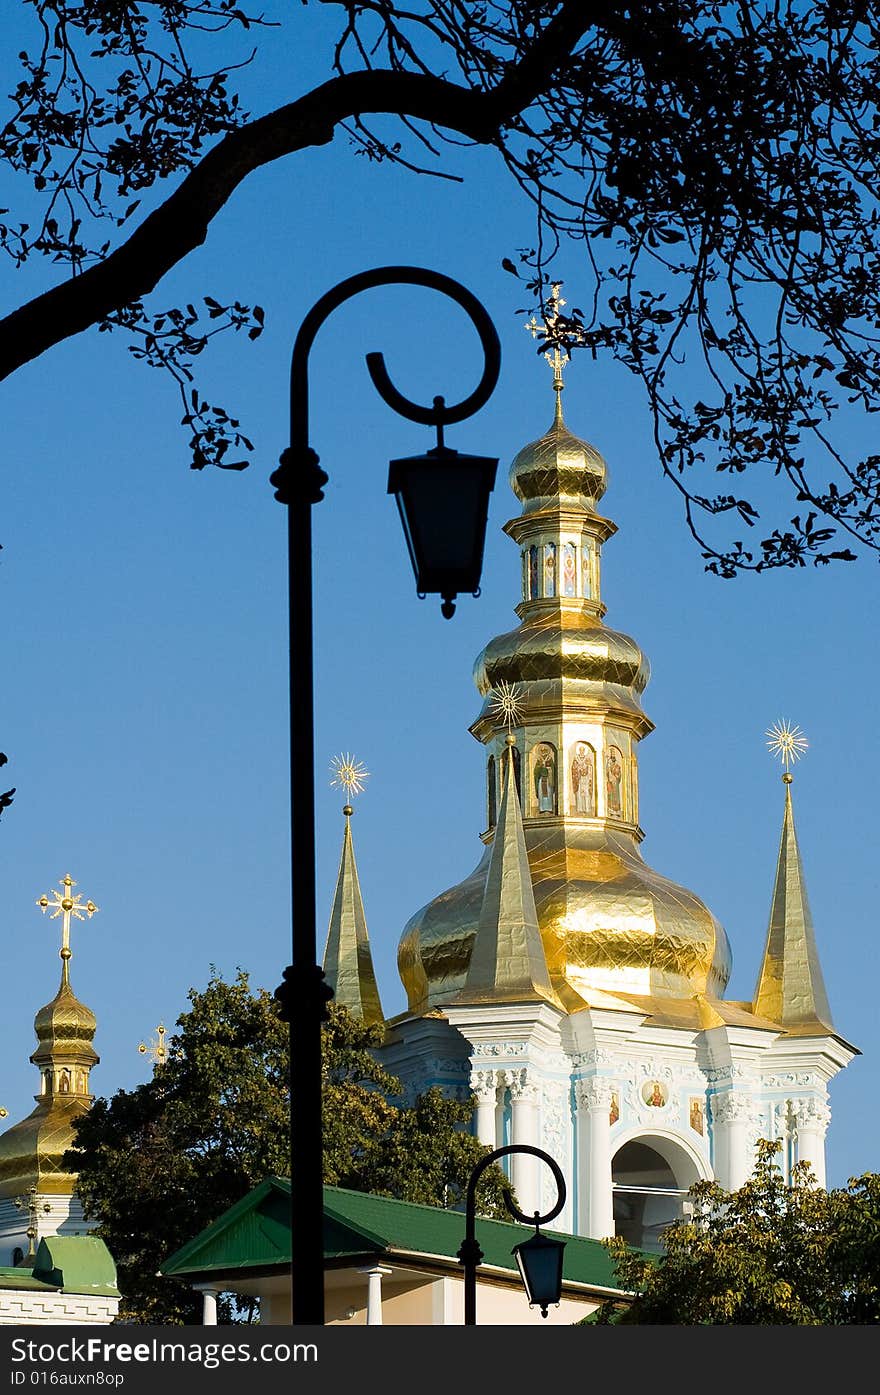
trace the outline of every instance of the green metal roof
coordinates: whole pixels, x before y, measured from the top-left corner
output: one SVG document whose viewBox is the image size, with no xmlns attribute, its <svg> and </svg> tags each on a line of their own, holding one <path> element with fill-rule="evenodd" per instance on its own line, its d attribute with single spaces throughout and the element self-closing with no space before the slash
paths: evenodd
<svg viewBox="0 0 880 1395">
<path fill-rule="evenodd" d="M 57 1291 L 58 1286 L 35 1279 L 31 1270 L 17 1266 L 0 1266 L 0 1291 L 20 1290 Z"/>
<path fill-rule="evenodd" d="M 33 1269 L 34 1278 L 56 1286 L 67 1292 L 108 1296 L 119 1296 L 116 1280 L 116 1268 L 110 1252 L 102 1239 L 92 1236 L 55 1236 L 43 1238 L 39 1244 Z"/>
<path fill-rule="evenodd" d="M 40 1240 L 32 1269 L 27 1267 L 0 1267 L 0 1290 L 47 1290 L 90 1295 L 118 1297 L 115 1265 L 104 1241 L 92 1236 L 51 1236 Z"/>
<path fill-rule="evenodd" d="M 372 1255 L 416 1255 L 455 1259 L 463 1238 L 465 1221 L 462 1213 L 334 1187 L 324 1187 L 324 1259 L 336 1268 L 348 1259 Z M 162 1274 L 184 1277 L 271 1268 L 290 1264 L 289 1222 L 290 1186 L 286 1179 L 269 1178 L 173 1255 L 162 1265 Z M 563 1281 L 619 1292 L 611 1258 L 601 1242 L 554 1231 L 547 1232 L 565 1241 Z M 528 1236 L 528 1228 L 507 1222 L 477 1219 L 476 1237 L 484 1253 L 483 1264 L 517 1273 L 512 1247 Z"/>
</svg>

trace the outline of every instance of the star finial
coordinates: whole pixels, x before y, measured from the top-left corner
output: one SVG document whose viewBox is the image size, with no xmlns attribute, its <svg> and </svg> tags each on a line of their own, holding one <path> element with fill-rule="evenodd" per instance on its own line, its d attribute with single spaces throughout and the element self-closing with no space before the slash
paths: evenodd
<svg viewBox="0 0 880 1395">
<path fill-rule="evenodd" d="M 791 783 L 790 767 L 803 753 L 809 745 L 799 726 L 793 725 L 786 720 L 780 720 L 773 724 L 764 734 L 768 737 L 767 746 L 771 753 L 782 761 L 784 769 L 783 780 L 787 783 Z"/>
<path fill-rule="evenodd" d="M 362 792 L 370 772 L 350 753 L 343 753 L 334 757 L 331 762 L 330 767 L 333 777 L 330 783 L 332 787 L 338 787 L 345 790 L 348 800 L 355 794 Z"/>
<path fill-rule="evenodd" d="M 501 719 L 509 732 L 519 721 L 522 715 L 522 708 L 520 700 L 521 690 L 518 686 L 503 680 L 496 685 L 490 705 L 490 712 L 497 718 Z"/>
</svg>

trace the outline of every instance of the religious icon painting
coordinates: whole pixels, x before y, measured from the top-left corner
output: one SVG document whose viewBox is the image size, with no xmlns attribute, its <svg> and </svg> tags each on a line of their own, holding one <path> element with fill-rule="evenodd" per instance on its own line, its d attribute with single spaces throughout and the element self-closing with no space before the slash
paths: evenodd
<svg viewBox="0 0 880 1395">
<path fill-rule="evenodd" d="M 623 797 L 622 792 L 623 770 L 623 760 L 620 750 L 615 746 L 610 746 L 607 751 L 605 764 L 606 786 L 606 811 L 609 816 L 623 817 Z"/>
<path fill-rule="evenodd" d="M 690 1127 L 699 1134 L 703 1135 L 705 1131 L 705 1117 L 703 1101 L 698 1097 L 692 1097 L 689 1102 L 689 1119 Z"/>
<path fill-rule="evenodd" d="M 557 595 L 556 580 L 556 544 L 551 542 L 544 544 L 544 596 L 552 598 Z"/>
<path fill-rule="evenodd" d="M 556 790 L 557 786 L 556 769 L 556 750 L 549 742 L 541 742 L 535 747 L 533 755 L 533 778 L 535 799 L 538 814 L 556 814 Z"/>
<path fill-rule="evenodd" d="M 644 1103 L 652 1107 L 661 1107 L 666 1104 L 668 1096 L 665 1088 L 661 1082 L 655 1080 L 649 1081 L 642 1087 L 641 1094 Z"/>
<path fill-rule="evenodd" d="M 530 599 L 536 599 L 540 596 L 538 566 L 538 550 L 537 546 L 530 546 L 528 553 L 528 594 Z"/>
<path fill-rule="evenodd" d="M 591 566 L 592 558 L 592 549 L 586 542 L 582 547 L 581 564 L 582 580 L 581 587 L 583 596 L 587 599 L 592 599 L 592 570 Z"/>
<path fill-rule="evenodd" d="M 576 558 L 575 547 L 573 543 L 565 542 L 562 549 L 562 594 L 566 597 L 574 597 L 576 593 Z"/>
<path fill-rule="evenodd" d="M 587 742 L 580 741 L 575 744 L 572 754 L 570 769 L 572 797 L 572 812 L 583 816 L 592 817 L 596 814 L 595 795 L 595 752 Z"/>
<path fill-rule="evenodd" d="M 618 1122 L 620 1116 L 619 1097 L 619 1091 L 613 1090 L 611 1096 L 611 1100 L 609 1112 L 609 1123 L 612 1126 Z"/>
</svg>

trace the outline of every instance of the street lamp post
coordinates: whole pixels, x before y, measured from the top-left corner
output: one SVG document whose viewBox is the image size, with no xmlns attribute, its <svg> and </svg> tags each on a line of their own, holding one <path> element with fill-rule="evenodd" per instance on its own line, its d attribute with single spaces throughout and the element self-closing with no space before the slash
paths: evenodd
<svg viewBox="0 0 880 1395">
<path fill-rule="evenodd" d="M 476 1274 L 484 1255 L 475 1234 L 476 1208 L 476 1189 L 483 1171 L 491 1164 L 505 1156 L 518 1153 L 535 1156 L 551 1168 L 557 1187 L 557 1200 L 555 1206 L 543 1216 L 536 1212 L 530 1216 L 522 1213 L 514 1203 L 509 1188 L 503 1191 L 504 1204 L 513 1218 L 527 1225 L 535 1225 L 535 1236 L 513 1248 L 531 1305 L 539 1305 L 545 1318 L 550 1303 L 558 1303 L 561 1291 L 563 1242 L 540 1235 L 540 1226 L 549 1222 L 561 1212 L 566 1200 L 566 1185 L 561 1169 L 552 1156 L 532 1145 L 515 1144 L 499 1148 L 482 1157 L 473 1170 L 467 1187 L 465 1236 L 457 1256 L 464 1269 L 464 1325 L 476 1325 Z"/>
<path fill-rule="evenodd" d="M 393 386 L 380 353 L 369 353 L 365 359 L 373 384 L 385 402 L 404 418 L 437 427 L 437 445 L 427 456 L 392 462 L 388 488 L 397 498 L 420 594 L 437 591 L 443 599 L 442 614 L 451 616 L 458 591 L 478 591 L 488 505 L 497 461 L 460 455 L 444 445 L 443 428 L 469 417 L 487 401 L 498 380 L 501 347 L 493 323 L 481 303 L 453 278 L 419 267 L 393 266 L 366 271 L 342 281 L 317 301 L 300 326 L 292 353 L 290 385 L 290 443 L 270 479 L 277 499 L 288 508 L 288 538 L 292 935 L 292 960 L 276 993 L 290 1033 L 290 1110 L 292 1322 L 296 1325 L 323 1325 L 323 1197 L 321 1096 L 321 1026 L 331 994 L 317 959 L 316 938 L 312 545 L 311 508 L 322 499 L 327 477 L 310 445 L 308 426 L 308 356 L 317 332 L 333 309 L 366 289 L 389 284 L 412 284 L 436 290 L 459 304 L 471 318 L 484 350 L 484 370 L 475 391 L 451 407 L 439 395 L 428 408 L 412 402 Z M 467 491 L 475 521 L 464 525 L 454 497 L 456 482 Z M 454 539 L 464 532 L 462 555 L 456 555 L 438 519 L 445 509 Z M 449 487 L 442 488 L 443 472 L 449 472 Z"/>
</svg>

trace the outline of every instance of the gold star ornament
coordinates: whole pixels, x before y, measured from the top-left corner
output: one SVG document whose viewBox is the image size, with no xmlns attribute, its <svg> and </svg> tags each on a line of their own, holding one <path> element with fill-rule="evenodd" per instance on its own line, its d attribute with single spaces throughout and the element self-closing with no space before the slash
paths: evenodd
<svg viewBox="0 0 880 1395">
<path fill-rule="evenodd" d="M 787 720 L 780 720 L 772 725 L 765 734 L 768 739 L 767 746 L 771 754 L 782 761 L 785 772 L 788 773 L 791 765 L 801 756 L 809 745 L 799 726 L 790 724 Z"/>
<path fill-rule="evenodd" d="M 344 789 L 348 798 L 363 791 L 369 773 L 365 766 L 350 753 L 344 753 L 332 758 L 330 769 L 332 774 L 331 787 L 338 787 Z"/>
</svg>

